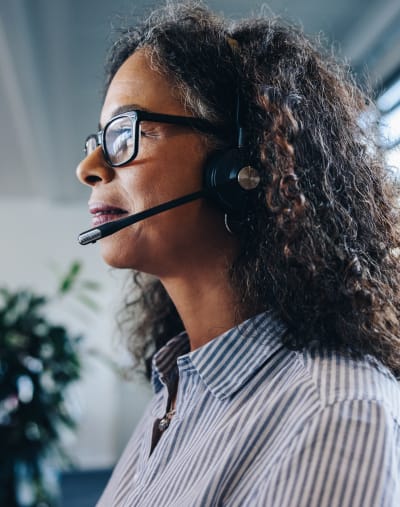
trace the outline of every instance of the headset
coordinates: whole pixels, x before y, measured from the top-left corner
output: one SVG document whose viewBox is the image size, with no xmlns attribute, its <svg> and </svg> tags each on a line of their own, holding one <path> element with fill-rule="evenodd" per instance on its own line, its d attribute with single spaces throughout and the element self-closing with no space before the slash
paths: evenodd
<svg viewBox="0 0 400 507">
<path fill-rule="evenodd" d="M 241 93 L 238 77 L 236 85 L 236 112 L 235 116 L 237 140 L 236 147 L 214 153 L 206 164 L 204 172 L 204 187 L 208 195 L 211 199 L 225 214 L 225 222 L 227 226 L 227 216 L 238 217 L 246 216 L 248 209 L 249 199 L 251 191 L 257 188 L 260 182 L 260 176 L 257 170 L 253 168 L 249 162 L 249 152 L 244 143 L 245 135 L 244 136 Z M 227 35 L 226 41 L 229 46 L 234 63 L 239 67 L 238 57 L 239 51 L 239 44 L 237 40 Z"/>
</svg>

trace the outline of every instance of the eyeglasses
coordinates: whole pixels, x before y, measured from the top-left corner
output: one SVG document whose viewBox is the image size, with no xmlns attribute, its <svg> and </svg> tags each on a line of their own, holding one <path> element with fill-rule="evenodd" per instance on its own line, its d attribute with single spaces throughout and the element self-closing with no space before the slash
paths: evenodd
<svg viewBox="0 0 400 507">
<path fill-rule="evenodd" d="M 102 147 L 104 157 L 108 164 L 114 167 L 119 167 L 135 159 L 138 153 L 139 145 L 140 121 L 147 121 L 186 126 L 204 133 L 212 134 L 221 137 L 221 135 L 226 134 L 226 130 L 215 126 L 205 119 L 154 113 L 147 112 L 139 110 L 132 110 L 114 117 L 105 125 L 104 129 L 95 134 L 91 134 L 86 138 L 84 151 L 86 156 L 90 155 L 98 146 Z"/>
</svg>

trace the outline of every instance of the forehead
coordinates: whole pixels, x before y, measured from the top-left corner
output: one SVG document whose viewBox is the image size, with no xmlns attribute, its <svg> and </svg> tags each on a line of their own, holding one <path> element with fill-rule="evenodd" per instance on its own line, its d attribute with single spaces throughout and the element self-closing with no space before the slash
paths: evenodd
<svg viewBox="0 0 400 507">
<path fill-rule="evenodd" d="M 152 68 L 150 64 L 148 53 L 142 48 L 133 53 L 120 67 L 113 78 L 108 88 L 101 114 L 101 124 L 102 126 L 114 116 L 116 111 L 127 106 L 135 105 L 137 109 L 142 109 L 160 113 L 181 115 L 186 112 L 184 106 L 177 96 L 175 87 L 171 80 L 161 72 Z"/>
</svg>

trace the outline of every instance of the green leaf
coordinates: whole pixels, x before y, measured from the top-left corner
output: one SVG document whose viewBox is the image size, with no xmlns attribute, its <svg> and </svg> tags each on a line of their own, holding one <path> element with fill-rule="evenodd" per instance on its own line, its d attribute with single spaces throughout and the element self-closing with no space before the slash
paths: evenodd
<svg viewBox="0 0 400 507">
<path fill-rule="evenodd" d="M 74 261 L 71 266 L 66 276 L 61 280 L 58 291 L 60 294 L 64 294 L 70 291 L 76 281 L 79 274 L 81 270 L 82 264 L 78 261 Z"/>
</svg>

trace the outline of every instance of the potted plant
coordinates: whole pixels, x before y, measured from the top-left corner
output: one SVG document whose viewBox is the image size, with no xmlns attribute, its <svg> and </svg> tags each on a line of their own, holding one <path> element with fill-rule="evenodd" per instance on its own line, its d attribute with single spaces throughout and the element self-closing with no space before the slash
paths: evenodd
<svg viewBox="0 0 400 507">
<path fill-rule="evenodd" d="M 13 291 L 0 287 L 0 495 L 0 505 L 10 507 L 53 507 L 59 504 L 58 480 L 56 463 L 64 457 L 60 444 L 60 432 L 63 427 L 74 428 L 75 422 L 66 406 L 66 394 L 68 387 L 80 377 L 81 365 L 78 347 L 81 337 L 72 335 L 65 326 L 51 322 L 46 313 L 49 304 L 79 287 L 78 293 L 90 304 L 90 299 L 84 295 L 85 290 L 97 288 L 93 282 L 80 282 L 81 264 L 74 262 L 66 275 L 62 277 L 55 295 L 49 298 L 26 289 Z"/>
</svg>

